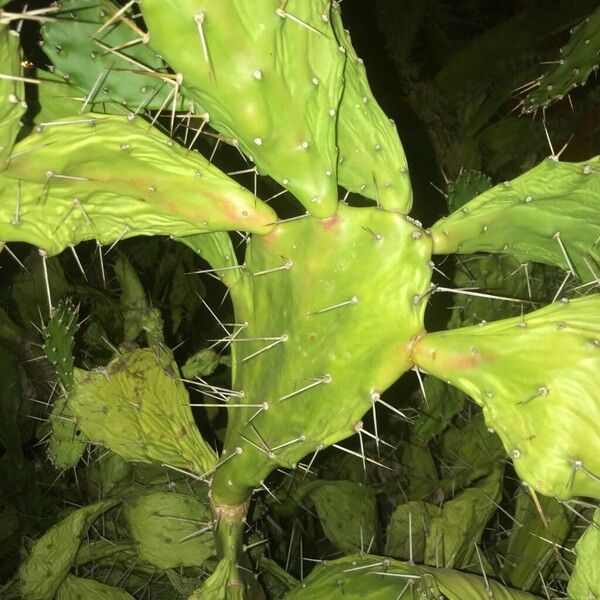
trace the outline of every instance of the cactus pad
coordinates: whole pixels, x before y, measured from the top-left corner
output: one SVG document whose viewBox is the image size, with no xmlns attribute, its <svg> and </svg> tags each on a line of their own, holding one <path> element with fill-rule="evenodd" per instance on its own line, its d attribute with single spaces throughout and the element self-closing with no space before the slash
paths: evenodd
<svg viewBox="0 0 600 600">
<path fill-rule="evenodd" d="M 342 91 L 345 54 L 340 51 L 329 21 L 329 0 L 289 0 L 283 4 L 278 0 L 267 0 L 250 4 L 245 0 L 225 2 L 218 0 L 144 0 L 141 9 L 150 33 L 150 43 L 182 77 L 186 91 L 209 116 L 210 124 L 254 161 L 260 172 L 267 173 L 290 191 L 315 215 L 322 218 L 331 216 L 337 207 L 337 187 L 336 114 Z"/>
<path fill-rule="evenodd" d="M 47 451 L 48 456 L 55 467 L 62 469 L 74 468 L 79 461 L 85 450 L 88 440 L 86 436 L 81 432 L 66 399 L 63 398 L 56 401 L 50 415 L 49 420 L 51 431 L 51 435 Z"/>
<path fill-rule="evenodd" d="M 548 106 L 557 100 L 564 98 L 575 87 L 584 85 L 593 72 L 597 72 L 600 66 L 600 7 L 571 31 L 571 38 L 561 52 L 560 58 L 553 67 L 539 78 L 537 88 L 528 94 L 521 104 L 523 112 L 529 113 Z"/>
<path fill-rule="evenodd" d="M 574 600 L 591 600 L 600 597 L 600 562 L 598 558 L 600 555 L 600 509 L 597 508 L 594 513 L 593 518 L 586 530 L 576 545 L 577 560 L 568 586 L 568 596 Z"/>
<path fill-rule="evenodd" d="M 67 575 L 56 594 L 55 600 L 77 600 L 81 599 L 90 600 L 135 600 L 134 597 L 124 590 L 116 587 L 110 586 L 92 579 L 82 578 L 71 575 Z"/>
<path fill-rule="evenodd" d="M 228 559 L 222 559 L 218 564 L 215 570 L 208 579 L 204 582 L 203 586 L 194 592 L 187 600 L 245 600 L 244 586 L 237 574 L 237 566 Z"/>
<path fill-rule="evenodd" d="M 11 152 L 21 126 L 20 120 L 26 109 L 24 89 L 24 83 L 16 79 L 10 79 L 10 77 L 20 78 L 22 74 L 20 45 L 18 33 L 0 22 L 0 73 L 7 77 L 0 78 L 0 170 L 5 166 L 5 162 Z"/>
<path fill-rule="evenodd" d="M 388 210 L 398 210 L 408 214 L 412 204 L 412 191 L 406 158 L 395 125 L 384 113 L 371 92 L 362 60 L 355 53 L 348 32 L 344 30 L 338 2 L 333 2 L 331 18 L 340 47 L 344 48 L 347 58 L 344 70 L 344 88 L 338 112 L 338 122 L 337 141 L 339 150 L 338 165 L 338 174 L 339 184 L 347 189 L 377 201 L 379 205 Z"/>
<path fill-rule="evenodd" d="M 101 501 L 74 511 L 46 532 L 34 545 L 29 556 L 22 565 L 19 573 L 21 595 L 29 600 L 52 600 L 57 590 L 69 572 L 74 563 L 77 552 L 89 526 L 102 514 L 117 504 L 119 500 L 111 499 Z"/>
<path fill-rule="evenodd" d="M 579 495 L 600 498 L 600 404 L 598 395 L 600 367 L 600 294 L 554 304 L 524 316 L 481 325 L 426 335 L 416 344 L 413 356 L 418 366 L 464 391 L 482 406 L 486 423 L 498 433 L 521 478 L 539 492 L 564 499 Z"/>
<path fill-rule="evenodd" d="M 584 281 L 596 280 L 600 269 L 600 222 L 597 217 L 600 212 L 600 156 L 586 162 L 568 163 L 547 159 L 534 168 L 514 180 L 500 184 L 477 197 L 449 216 L 438 221 L 431 229 L 435 253 L 464 253 L 485 252 L 510 254 L 522 263 L 532 261 L 558 266 L 577 274 Z"/>
<path fill-rule="evenodd" d="M 534 596 L 525 592 L 511 589 L 491 580 L 449 569 L 439 569 L 411 564 L 377 556 L 360 554 L 346 557 L 318 565 L 303 582 L 302 586 L 291 591 L 285 596 L 285 600 L 315 600 L 325 598 L 329 600 L 361 600 L 365 598 L 372 600 L 410 600 L 417 597 L 426 600 L 439 600 L 443 598 L 454 600 L 479 599 L 489 597 L 495 600 L 535 600 Z"/>
<path fill-rule="evenodd" d="M 187 392 L 178 375 L 176 364 L 166 350 L 139 349 L 122 353 L 105 368 L 89 372 L 77 369 L 69 404 L 78 421 L 81 430 L 93 441 L 104 445 L 128 461 L 156 462 L 197 475 L 203 475 L 211 469 L 216 459 L 213 452 L 199 434 L 192 416 Z"/>
<path fill-rule="evenodd" d="M 277 215 L 271 209 L 196 153 L 189 153 L 140 120 L 114 116 L 87 116 L 61 121 L 59 125 L 49 126 L 28 137 L 15 147 L 9 167 L 0 175 L 0 239 L 4 241 L 24 241 L 38 246 L 50 254 L 60 253 L 65 247 L 87 239 L 96 239 L 104 244 L 135 235 L 189 235 L 212 230 L 240 229 L 262 233 L 268 232 Z M 20 222 L 11 224 L 15 211 L 15 202 L 19 202 Z M 119 165 L 118 173 L 114 171 L 114 165 Z"/>
<path fill-rule="evenodd" d="M 79 328 L 77 321 L 78 309 L 69 301 L 60 301 L 54 310 L 44 330 L 44 352 L 49 362 L 54 366 L 62 386 L 68 390 L 72 384 L 74 364 L 73 352 L 75 342 L 74 337 Z"/>
<path fill-rule="evenodd" d="M 269 235 L 252 238 L 246 257 L 243 280 L 236 285 L 233 297 L 237 323 L 248 322 L 232 343 L 234 388 L 244 395 L 234 401 L 250 406 L 229 409 L 224 461 L 214 477 L 213 492 L 222 500 L 236 505 L 277 465 L 291 467 L 305 455 L 354 434 L 360 420 L 387 387 L 411 366 L 410 347 L 423 328 L 423 314 L 431 273 L 430 259 L 431 243 L 426 233 L 400 214 L 384 212 L 376 208 L 352 208 L 341 204 L 337 215 L 323 222 L 309 216 L 280 224 Z"/>
<path fill-rule="evenodd" d="M 76 86 L 86 94 L 86 103 L 91 106 L 97 103 L 110 102 L 125 106 L 136 113 L 144 109 L 181 109 L 183 105 L 181 94 L 176 91 L 176 81 L 167 73 L 162 59 L 143 42 L 143 35 L 132 20 L 130 10 L 122 13 L 120 19 L 113 16 L 122 8 L 109 0 L 100 3 L 96 0 L 62 0 L 58 11 L 54 12 L 53 19 L 42 25 L 43 49 L 54 65 L 54 72 Z"/>
<path fill-rule="evenodd" d="M 212 531 L 212 515 L 209 507 L 190 495 L 168 492 L 150 492 L 130 499 L 125 502 L 125 515 L 139 554 L 142 559 L 163 570 L 177 568 L 183 566 L 193 566 L 200 565 L 215 553 Z"/>
</svg>

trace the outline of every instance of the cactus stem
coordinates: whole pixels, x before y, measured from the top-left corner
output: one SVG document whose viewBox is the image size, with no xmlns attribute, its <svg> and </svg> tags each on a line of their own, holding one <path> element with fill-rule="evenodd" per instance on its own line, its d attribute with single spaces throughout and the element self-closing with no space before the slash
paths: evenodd
<svg viewBox="0 0 600 600">
<path fill-rule="evenodd" d="M 334 310 L 338 308 L 342 308 L 343 307 L 357 304 L 359 300 L 357 296 L 352 296 L 349 300 L 320 309 L 309 314 L 308 316 L 313 316 Z"/>
<path fill-rule="evenodd" d="M 363 459 L 363 455 L 362 454 L 337 444 L 333 444 L 332 446 L 337 449 L 347 453 L 358 458 Z M 366 457 L 364 457 L 364 460 L 379 467 L 392 471 L 393 469 L 373 459 Z"/>
<path fill-rule="evenodd" d="M 312 382 L 303 387 L 298 389 L 283 396 L 279 398 L 276 402 L 278 403 L 288 399 L 306 391 L 322 384 L 327 384 L 331 383 L 332 379 L 331 374 L 325 374 L 324 376 L 317 378 Z"/>
<path fill-rule="evenodd" d="M 0 242 L 0 254 L 4 249 L 27 274 L 31 274 L 29 270 L 26 267 L 8 246 L 5 242 Z"/>
<path fill-rule="evenodd" d="M 243 363 L 271 349 L 281 343 L 287 342 L 289 338 L 285 333 L 280 336 L 275 341 L 243 358 L 238 363 Z"/>
</svg>

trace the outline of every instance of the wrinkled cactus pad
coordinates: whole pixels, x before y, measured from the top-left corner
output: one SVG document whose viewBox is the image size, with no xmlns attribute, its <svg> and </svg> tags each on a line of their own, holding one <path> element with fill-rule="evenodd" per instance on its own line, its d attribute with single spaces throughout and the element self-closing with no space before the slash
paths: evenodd
<svg viewBox="0 0 600 600">
<path fill-rule="evenodd" d="M 522 317 L 426 335 L 416 344 L 413 356 L 419 367 L 462 390 L 482 406 L 486 424 L 497 432 L 512 459 L 518 474 L 525 482 L 543 494 L 564 499 L 579 495 L 600 498 L 600 378 L 600 295 L 596 294 L 574 300 L 555 303 Z"/>
<path fill-rule="evenodd" d="M 423 331 L 423 315 L 431 274 L 430 257 L 431 241 L 425 232 L 399 213 L 385 212 L 376 208 L 352 208 L 341 204 L 337 215 L 321 222 L 309 216 L 280 224 L 268 235 L 253 238 L 247 251 L 243 279 L 232 290 L 237 323 L 247 323 L 232 343 L 234 387 L 243 397 L 231 400 L 249 406 L 229 409 L 224 461 L 213 480 L 213 492 L 226 502 L 237 503 L 277 465 L 291 467 L 304 456 L 356 433 L 360 420 L 385 389 L 413 364 L 409 354 L 414 341 Z"/>
<path fill-rule="evenodd" d="M 189 403 L 188 393 L 179 377 L 176 364 L 165 349 L 139 349 L 120 353 L 107 367 L 91 371 L 75 370 L 74 384 L 69 399 L 69 404 L 81 429 L 92 441 L 104 445 L 126 460 L 133 462 L 156 462 L 200 476 L 208 472 L 216 461 L 214 453 L 202 438 L 194 422 Z"/>
<path fill-rule="evenodd" d="M 140 6 L 150 34 L 150 45 L 166 59 L 176 72 L 181 73 L 186 91 L 208 115 L 210 124 L 254 161 L 260 172 L 267 173 L 290 191 L 317 217 L 329 217 L 335 212 L 337 204 L 337 187 L 336 114 L 342 91 L 345 55 L 339 48 L 329 20 L 330 4 L 328 0 L 289 0 L 283 4 L 278 0 L 249 3 L 244 0 L 223 1 L 219 0 L 145 0 Z"/>
<path fill-rule="evenodd" d="M 584 281 L 596 280 L 600 258 L 600 222 L 597 216 L 600 210 L 600 156 L 581 163 L 559 162 L 549 158 L 514 180 L 502 183 L 476 197 L 449 216 L 438 221 L 431 229 L 435 254 L 455 252 L 465 254 L 477 252 L 506 253 L 523 263 L 531 261 L 558 266 L 577 274 Z"/>
<path fill-rule="evenodd" d="M 24 241 L 42 248 L 49 254 L 57 254 L 66 247 L 88 239 L 96 239 L 103 245 L 135 235 L 193 235 L 204 231 L 238 229 L 263 233 L 268 232 L 277 218 L 273 210 L 196 153 L 189 153 L 140 119 L 101 115 L 85 115 L 42 128 L 15 146 L 8 168 L 0 174 L 0 241 Z M 11 223 L 15 210 L 15 202 L 19 202 L 19 223 Z"/>
</svg>

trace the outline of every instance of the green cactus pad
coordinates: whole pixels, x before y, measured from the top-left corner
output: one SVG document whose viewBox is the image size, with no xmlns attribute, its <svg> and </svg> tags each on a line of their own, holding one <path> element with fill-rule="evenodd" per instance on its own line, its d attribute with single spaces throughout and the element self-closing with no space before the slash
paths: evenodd
<svg viewBox="0 0 600 600">
<path fill-rule="evenodd" d="M 122 6 L 107 0 L 61 0 L 59 9 L 42 27 L 43 49 L 54 65 L 54 72 L 79 88 L 86 96 L 88 105 L 104 102 L 110 102 L 126 106 L 132 111 L 164 109 L 167 113 L 174 107 L 180 111 L 184 106 L 180 91 L 175 92 L 176 82 L 166 71 L 164 61 L 146 44 L 141 42 L 144 33 L 132 29 L 131 9 L 121 14 L 121 18 L 113 18 Z M 138 39 L 140 43 L 128 45 Z"/>
<path fill-rule="evenodd" d="M 568 591 L 569 597 L 573 600 L 593 600 L 600 597 L 600 562 L 598 559 L 600 555 L 600 509 L 597 508 L 594 513 L 593 519 L 582 536 L 577 543 L 575 548 L 577 555 L 575 566 L 568 587 Z"/>
<path fill-rule="evenodd" d="M 68 301 L 60 301 L 54 309 L 51 316 L 44 329 L 44 352 L 48 360 L 55 368 L 61 385 L 68 391 L 72 383 L 74 364 L 73 352 L 75 343 L 74 337 L 79 328 L 77 321 L 78 315 L 78 308 Z"/>
<path fill-rule="evenodd" d="M 457 210 L 477 196 L 483 193 L 492 187 L 491 179 L 486 175 L 477 171 L 462 171 L 455 180 L 450 182 L 447 187 L 447 203 L 451 212 Z"/>
<path fill-rule="evenodd" d="M 0 78 L 0 170 L 5 166 L 5 162 L 10 155 L 21 126 L 20 120 L 25 111 L 27 106 L 25 102 L 24 83 L 18 80 L 22 75 L 19 35 L 16 31 L 12 30 L 6 25 L 0 23 L 0 73 L 8 77 Z M 12 76 L 18 79 L 8 79 Z"/>
<path fill-rule="evenodd" d="M 269 232 L 277 217 L 271 209 L 196 153 L 189 153 L 139 119 L 101 115 L 86 115 L 43 128 L 17 145 L 0 182 L 0 241 L 22 241 L 37 245 L 49 254 L 59 253 L 66 247 L 87 239 L 96 239 L 105 244 L 136 235 L 191 235 L 210 230 L 239 229 L 261 233 Z M 19 223 L 12 224 L 16 202 L 19 202 Z"/>
<path fill-rule="evenodd" d="M 565 47 L 561 49 L 560 57 L 550 69 L 539 78 L 537 88 L 528 94 L 521 104 L 523 112 L 529 113 L 548 106 L 557 100 L 563 99 L 575 87 L 584 85 L 593 72 L 597 72 L 600 67 L 600 7 L 590 15 L 576 27 L 571 30 L 571 37 Z"/>
<path fill-rule="evenodd" d="M 430 260 L 431 243 L 425 232 L 399 213 L 390 213 L 374 208 L 352 208 L 341 204 L 337 215 L 321 222 L 309 216 L 279 224 L 270 235 L 252 238 L 246 257 L 243 285 L 237 284 L 233 297 L 237 323 L 248 323 L 232 342 L 234 388 L 245 393 L 234 401 L 250 406 L 229 409 L 223 464 L 214 476 L 213 491 L 224 503 L 238 504 L 277 465 L 292 467 L 304 456 L 354 434 L 360 420 L 384 390 L 411 366 L 410 346 L 423 329 L 423 314 L 431 273 Z"/>
<path fill-rule="evenodd" d="M 337 186 L 336 113 L 342 92 L 345 55 L 339 48 L 329 22 L 330 2 L 326 0 L 289 0 L 283 4 L 278 0 L 264 0 L 250 4 L 245 0 L 225 2 L 218 0 L 144 0 L 141 9 L 150 33 L 150 43 L 182 77 L 186 92 L 209 114 L 210 124 L 254 161 L 260 172 L 267 173 L 295 195 L 316 217 L 325 218 L 335 213 L 337 205 Z"/>
<path fill-rule="evenodd" d="M 134 342 L 143 330 L 151 310 L 149 306 L 145 291 L 137 274 L 131 264 L 125 256 L 119 256 L 115 262 L 114 271 L 121 288 L 121 303 L 123 312 L 124 330 L 124 341 L 129 342 Z"/>
<path fill-rule="evenodd" d="M 336 546 L 345 553 L 353 553 L 361 550 L 361 544 L 366 545 L 375 534 L 375 528 L 377 519 L 375 493 L 372 488 L 350 481 L 335 481 L 317 480 L 304 485 L 294 492 L 293 497 L 296 502 L 313 503 L 325 535 Z M 348 515 L 352 515 L 352 519 L 348 519 Z"/>
<path fill-rule="evenodd" d="M 245 600 L 244 586 L 237 574 L 238 572 L 237 566 L 228 559 L 222 559 L 218 564 L 216 569 L 204 583 L 201 587 L 189 596 L 188 600 Z"/>
<path fill-rule="evenodd" d="M 183 376 L 187 379 L 192 379 L 198 376 L 203 377 L 212 374 L 220 364 L 221 356 L 210 348 L 202 348 L 187 359 L 185 363 L 181 368 Z"/>
<path fill-rule="evenodd" d="M 556 545 L 563 547 L 573 522 L 573 513 L 569 511 L 556 499 L 540 495 L 536 497 L 543 514 L 543 520 L 529 491 L 522 490 L 516 501 L 514 516 L 516 522 L 506 543 L 501 543 L 499 553 L 509 559 L 502 564 L 502 574 L 510 584 L 521 589 L 529 589 L 540 584 L 540 572 L 546 580 L 556 559 Z M 531 565 L 537 565 L 534 570 Z"/>
<path fill-rule="evenodd" d="M 543 494 L 565 499 L 579 495 L 600 498 L 600 405 L 598 395 L 600 368 L 600 294 L 557 303 L 524 316 L 481 325 L 426 335 L 415 346 L 413 357 L 419 367 L 461 389 L 483 407 L 486 424 L 497 432 L 513 461 L 518 474 L 524 481 Z"/>
<path fill-rule="evenodd" d="M 455 252 L 465 254 L 477 252 L 506 253 L 523 263 L 531 261 L 554 265 L 573 271 L 584 281 L 594 281 L 600 268 L 600 156 L 581 163 L 568 163 L 547 159 L 515 180 L 498 185 L 477 197 L 449 216 L 438 221 L 431 229 L 435 254 L 445 254 Z"/>
<path fill-rule="evenodd" d="M 55 467 L 62 469 L 74 468 L 78 463 L 85 450 L 89 440 L 81 431 L 71 410 L 66 399 L 61 399 L 56 401 L 49 419 L 51 434 L 47 450 L 48 456 Z"/>
<path fill-rule="evenodd" d="M 182 469 L 198 476 L 207 473 L 216 461 L 213 452 L 200 435 L 192 417 L 187 391 L 179 378 L 176 364 L 166 350 L 138 349 L 122 353 L 104 368 L 88 372 L 76 368 L 73 388 L 69 400 L 69 404 L 77 418 L 81 430 L 93 441 L 104 445 L 128 461 L 150 462 L 154 461 L 178 469 Z"/>
<path fill-rule="evenodd" d="M 170 492 L 151 492 L 126 500 L 125 505 L 125 514 L 131 534 L 136 543 L 138 552 L 141 558 L 160 569 L 172 569 L 184 566 L 199 566 L 207 559 L 215 554 L 215 549 L 212 532 L 212 516 L 208 503 L 203 504 L 193 496 Z"/>
<path fill-rule="evenodd" d="M 484 528 L 495 510 L 501 495 L 503 468 L 496 468 L 489 476 L 481 480 L 474 486 L 463 491 L 439 507 L 430 503 L 415 501 L 399 505 L 391 516 L 387 529 L 386 554 L 399 558 L 408 559 L 412 558 L 413 562 L 431 565 L 439 565 L 450 568 L 464 568 L 476 562 L 474 543 L 480 542 Z"/>
<path fill-rule="evenodd" d="M 74 563 L 80 545 L 85 536 L 88 527 L 103 513 L 119 503 L 115 498 L 98 502 L 75 511 L 48 530 L 34 545 L 29 556 L 22 565 L 19 573 L 20 589 L 22 596 L 28 600 L 52 600 Z"/>
<path fill-rule="evenodd" d="M 385 114 L 377 102 L 370 89 L 363 62 L 355 53 L 348 32 L 344 30 L 341 18 L 341 11 L 337 2 L 333 2 L 331 17 L 337 39 L 347 56 L 344 71 L 344 89 L 338 111 L 338 121 L 337 140 L 339 150 L 338 165 L 338 176 L 339 184 L 350 191 L 355 192 L 372 199 L 387 210 L 395 210 L 408 213 L 412 205 L 412 191 L 406 158 L 395 125 Z"/>
<path fill-rule="evenodd" d="M 450 600 L 480 600 L 488 597 L 497 600 L 535 600 L 534 596 L 528 593 L 508 588 L 492 580 L 449 569 L 435 568 L 413 565 L 384 557 L 360 554 L 346 557 L 318 565 L 303 582 L 302 586 L 291 591 L 285 596 L 285 600 L 363 600 L 411 600 L 418 597 L 424 600 L 439 600 L 443 598 Z"/>
<path fill-rule="evenodd" d="M 71 575 L 67 576 L 57 591 L 55 600 L 135 600 L 134 597 L 124 590 L 116 587 L 110 586 L 92 579 L 82 578 Z"/>
</svg>

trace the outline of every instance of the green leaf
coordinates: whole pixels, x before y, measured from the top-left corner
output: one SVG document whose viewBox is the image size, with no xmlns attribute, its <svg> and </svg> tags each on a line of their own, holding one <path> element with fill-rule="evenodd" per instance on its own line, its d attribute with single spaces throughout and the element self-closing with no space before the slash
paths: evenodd
<svg viewBox="0 0 600 600">
<path fill-rule="evenodd" d="M 170 569 L 185 566 L 199 566 L 216 552 L 212 533 L 212 516 L 208 503 L 203 504 L 192 496 L 171 492 L 152 492 L 127 500 L 125 504 L 125 514 L 131 534 L 137 545 L 137 550 L 142 559 L 162 569 Z"/>
<path fill-rule="evenodd" d="M 139 349 L 123 352 L 104 368 L 93 371 L 75 370 L 75 381 L 69 402 L 82 431 L 93 441 L 104 445 L 128 461 L 157 462 L 176 469 L 182 469 L 194 475 L 206 475 L 217 461 L 213 451 L 202 438 L 196 426 L 190 409 L 188 393 L 178 375 L 178 368 L 171 355 L 165 350 Z"/>
<path fill-rule="evenodd" d="M 78 550 L 89 526 L 103 513 L 118 504 L 119 500 L 113 499 L 101 501 L 74 511 L 45 533 L 34 545 L 29 556 L 22 565 L 19 572 L 21 594 L 28 600 L 52 600 L 61 584 L 64 580 L 75 561 Z"/>
<path fill-rule="evenodd" d="M 133 596 L 121 589 L 107 585 L 95 580 L 76 577 L 68 574 L 56 592 L 55 600 L 134 600 Z"/>
</svg>

